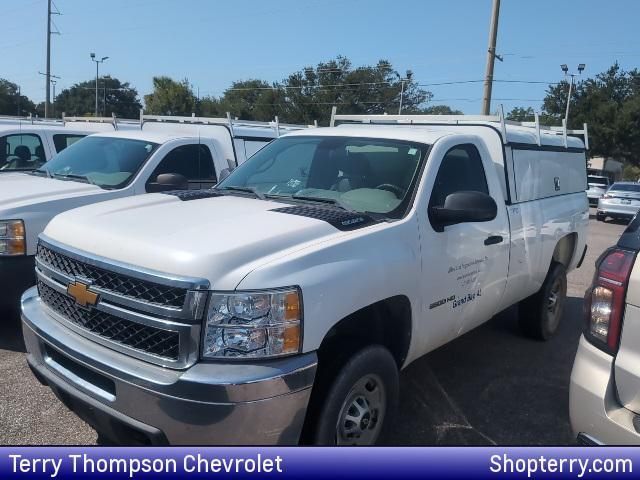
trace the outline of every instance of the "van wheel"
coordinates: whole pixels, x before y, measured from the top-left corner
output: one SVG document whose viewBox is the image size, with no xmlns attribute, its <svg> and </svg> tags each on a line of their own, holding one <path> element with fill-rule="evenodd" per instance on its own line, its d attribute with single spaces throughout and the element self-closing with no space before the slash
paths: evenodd
<svg viewBox="0 0 640 480">
<path fill-rule="evenodd" d="M 563 312 L 566 299 L 567 287 L 566 269 L 563 265 L 554 262 L 540 290 L 530 297 L 520 302 L 519 307 L 519 324 L 521 329 L 526 336 L 543 340 L 548 340 L 558 329 Z"/>
<path fill-rule="evenodd" d="M 596 220 L 602 222 L 604 222 L 606 218 L 606 215 L 599 213 L 597 213 L 596 216 Z"/>
<path fill-rule="evenodd" d="M 322 381 L 314 387 L 312 402 L 319 406 L 317 413 L 312 410 L 307 413 L 313 417 L 306 419 L 310 429 L 309 442 L 318 445 L 374 445 L 390 424 L 398 402 L 398 370 L 394 358 L 386 348 L 378 345 L 372 345 L 359 350 L 349 358 L 344 365 L 333 377 L 333 381 Z"/>
</svg>

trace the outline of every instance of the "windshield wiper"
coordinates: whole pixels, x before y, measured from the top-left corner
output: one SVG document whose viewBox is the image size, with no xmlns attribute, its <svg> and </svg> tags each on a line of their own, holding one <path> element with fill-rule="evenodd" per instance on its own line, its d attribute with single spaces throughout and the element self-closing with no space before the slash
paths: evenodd
<svg viewBox="0 0 640 480">
<path fill-rule="evenodd" d="M 354 211 L 347 207 L 341 202 L 337 199 L 330 198 L 326 197 L 320 197 L 303 195 L 293 194 L 291 198 L 300 200 L 304 200 L 325 203 L 335 206 L 347 211 Z"/>
<path fill-rule="evenodd" d="M 84 175 L 74 174 L 60 174 L 54 173 L 56 174 L 52 174 L 57 178 L 67 179 L 74 180 L 78 180 L 94 185 L 96 184 L 88 178 L 88 177 Z"/>
<path fill-rule="evenodd" d="M 257 199 L 265 200 L 265 195 L 261 192 L 258 191 L 255 187 L 241 186 L 224 186 L 226 187 L 216 188 L 216 190 L 231 191 L 237 191 L 241 192 L 252 193 Z"/>
<path fill-rule="evenodd" d="M 42 168 L 37 168 L 39 169 L 34 169 L 30 171 L 31 174 L 36 175 L 43 175 L 49 178 L 52 178 L 52 176 L 49 170 Z"/>
</svg>

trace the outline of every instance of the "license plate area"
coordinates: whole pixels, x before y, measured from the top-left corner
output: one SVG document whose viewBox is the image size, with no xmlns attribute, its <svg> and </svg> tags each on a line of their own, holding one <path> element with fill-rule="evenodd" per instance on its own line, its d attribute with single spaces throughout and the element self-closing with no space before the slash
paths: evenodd
<svg viewBox="0 0 640 480">
<path fill-rule="evenodd" d="M 115 401 L 116 395 L 116 387 L 114 382 L 110 379 L 94 371 L 89 369 L 69 358 L 52 348 L 45 346 L 45 361 L 47 365 L 59 374 L 78 385 L 83 387 L 111 402 Z"/>
</svg>

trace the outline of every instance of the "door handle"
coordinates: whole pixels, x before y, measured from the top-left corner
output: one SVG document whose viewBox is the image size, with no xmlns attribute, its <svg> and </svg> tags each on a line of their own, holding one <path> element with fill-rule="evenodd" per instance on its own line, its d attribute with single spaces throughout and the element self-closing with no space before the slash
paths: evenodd
<svg viewBox="0 0 640 480">
<path fill-rule="evenodd" d="M 484 245 L 489 246 L 487 245 L 492 245 L 501 243 L 503 241 L 503 237 L 499 235 L 491 235 L 484 240 Z"/>
</svg>

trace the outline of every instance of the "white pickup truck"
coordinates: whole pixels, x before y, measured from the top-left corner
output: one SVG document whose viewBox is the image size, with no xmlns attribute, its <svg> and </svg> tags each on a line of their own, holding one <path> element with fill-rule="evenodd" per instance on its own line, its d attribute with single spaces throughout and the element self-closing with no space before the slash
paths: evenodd
<svg viewBox="0 0 640 480">
<path fill-rule="evenodd" d="M 333 116 L 339 126 L 294 132 L 271 142 L 211 190 L 160 193 L 102 203 L 67 212 L 54 218 L 40 237 L 36 262 L 38 284 L 22 297 L 22 320 L 29 365 L 40 380 L 51 387 L 64 403 L 108 438 L 127 443 L 176 444 L 373 444 L 389 422 L 398 398 L 398 372 L 415 359 L 474 328 L 509 306 L 521 301 L 520 322 L 526 333 L 545 340 L 558 328 L 566 291 L 566 272 L 578 266 L 584 256 L 588 213 L 585 144 L 565 130 L 513 124 L 498 116 Z"/>
<path fill-rule="evenodd" d="M 114 118 L 92 118 L 64 117 L 60 120 L 48 120 L 31 117 L 18 117 L 0 116 L 0 174 L 19 171 L 29 171 L 37 169 L 54 156 L 78 140 L 90 134 L 98 132 L 106 132 L 130 128 L 139 124 Z"/>
<path fill-rule="evenodd" d="M 234 121 L 228 118 L 168 117 L 142 115 L 136 128 L 129 128 L 91 135 L 78 141 L 46 163 L 29 172 L 0 174 L 0 284 L 4 287 L 0 297 L 0 307 L 18 308 L 20 296 L 25 289 L 35 284 L 34 263 L 38 236 L 50 220 L 57 214 L 77 207 L 113 199 L 177 188 L 196 189 L 214 186 L 223 171 L 233 168 L 282 133 L 305 127 L 282 125 L 276 122 Z"/>
</svg>

